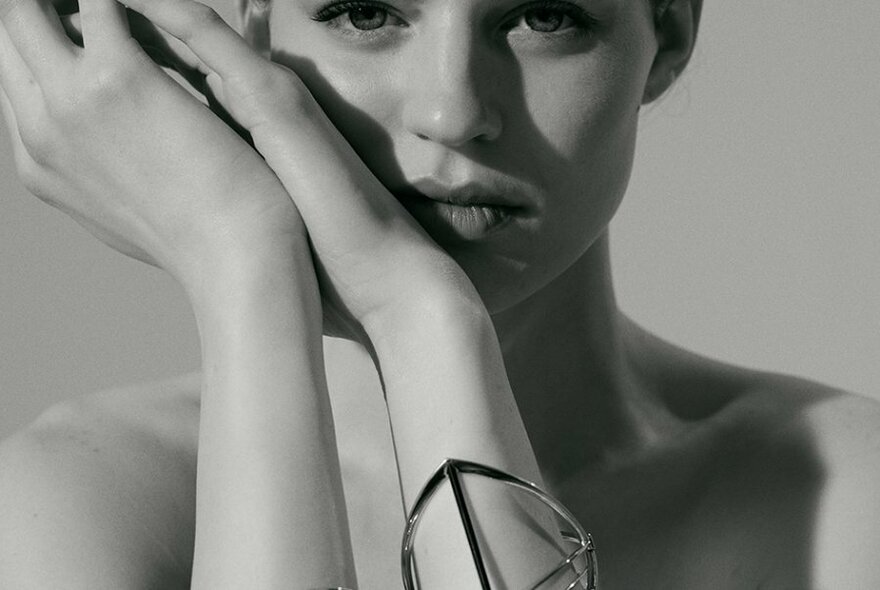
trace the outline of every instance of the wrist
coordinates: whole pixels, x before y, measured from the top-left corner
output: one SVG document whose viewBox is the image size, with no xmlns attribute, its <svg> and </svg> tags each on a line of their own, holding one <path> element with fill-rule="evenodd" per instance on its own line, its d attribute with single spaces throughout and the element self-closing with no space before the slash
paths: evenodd
<svg viewBox="0 0 880 590">
<path fill-rule="evenodd" d="M 187 295 L 198 319 L 200 315 L 218 307 L 248 305 L 262 293 L 267 297 L 274 292 L 275 297 L 282 297 L 294 288 L 297 274 L 303 274 L 303 268 L 311 268 L 310 254 L 305 239 L 290 235 L 290 239 L 276 240 L 236 238 L 225 244 L 216 244 L 206 248 L 197 256 L 193 256 L 184 269 L 176 275 Z"/>
<path fill-rule="evenodd" d="M 299 244 L 282 247 L 275 245 L 228 251 L 223 257 L 208 257 L 200 267 L 200 272 L 192 274 L 185 286 L 197 324 L 201 345 L 204 370 L 221 369 L 225 371 L 244 365 L 262 365 L 279 356 L 302 356 L 296 349 L 306 350 L 311 361 L 317 363 L 320 350 L 314 343 L 320 343 L 322 327 L 321 302 L 309 252 L 304 237 Z M 295 363 L 285 367 L 285 371 L 292 370 Z"/>
<path fill-rule="evenodd" d="M 460 281 L 445 281 L 438 285 L 421 285 L 407 293 L 402 293 L 392 301 L 364 316 L 361 324 L 377 351 L 424 345 L 432 349 L 442 341 L 450 341 L 494 330 L 490 316 L 478 294 L 467 278 Z"/>
<path fill-rule="evenodd" d="M 456 298 L 437 298 L 411 302 L 393 317 L 388 316 L 381 329 L 371 325 L 371 340 L 382 376 L 390 418 L 399 444 L 398 455 L 405 500 L 411 501 L 429 475 L 443 460 L 452 457 L 491 465 L 532 481 L 541 481 L 507 377 L 499 345 L 490 316 L 479 300 Z"/>
</svg>

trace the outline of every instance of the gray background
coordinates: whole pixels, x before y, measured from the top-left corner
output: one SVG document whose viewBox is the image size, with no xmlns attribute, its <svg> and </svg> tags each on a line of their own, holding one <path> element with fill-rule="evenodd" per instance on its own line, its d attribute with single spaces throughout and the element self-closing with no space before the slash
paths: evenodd
<svg viewBox="0 0 880 590">
<path fill-rule="evenodd" d="M 700 45 L 691 67 L 673 92 L 643 114 L 639 153 L 630 192 L 612 228 L 617 289 L 622 306 L 637 319 L 674 342 L 732 362 L 802 375 L 880 398 L 880 170 L 880 48 L 875 35 L 880 22 L 880 4 L 874 0 L 707 1 Z M 15 179 L 5 129 L 0 130 L 0 438 L 25 423 L 53 402 L 106 387 L 157 378 L 196 369 L 199 359 L 194 321 L 180 290 L 165 274 L 108 250 L 71 221 L 26 194 Z"/>
</svg>

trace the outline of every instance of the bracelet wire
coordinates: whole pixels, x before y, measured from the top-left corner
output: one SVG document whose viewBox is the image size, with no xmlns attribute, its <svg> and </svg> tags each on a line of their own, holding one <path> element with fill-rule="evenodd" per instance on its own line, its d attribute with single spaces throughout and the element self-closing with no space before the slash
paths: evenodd
<svg viewBox="0 0 880 590">
<path fill-rule="evenodd" d="M 429 479 L 417 497 L 408 517 L 401 546 L 401 564 L 403 580 L 405 590 L 418 590 L 415 578 L 414 549 L 415 536 L 419 522 L 431 499 L 445 479 L 450 483 L 478 576 L 483 590 L 491 590 L 487 571 L 461 484 L 460 474 L 471 474 L 490 478 L 531 494 L 548 506 L 574 530 L 562 532 L 563 539 L 574 544 L 576 548 L 564 558 L 560 564 L 529 589 L 535 590 L 568 568 L 573 570 L 576 577 L 564 590 L 572 590 L 579 586 L 585 590 L 596 590 L 598 581 L 597 559 L 593 539 L 564 505 L 533 483 L 492 467 L 473 462 L 450 458 L 444 461 Z M 577 562 L 584 557 L 586 562 L 582 571 L 578 569 Z"/>
</svg>

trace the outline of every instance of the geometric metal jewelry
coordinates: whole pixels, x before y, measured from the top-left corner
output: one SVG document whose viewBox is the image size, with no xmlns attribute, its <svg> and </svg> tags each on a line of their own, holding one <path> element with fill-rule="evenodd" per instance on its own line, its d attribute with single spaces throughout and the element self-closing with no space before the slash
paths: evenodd
<svg viewBox="0 0 880 590">
<path fill-rule="evenodd" d="M 485 565 L 462 487 L 460 474 L 470 474 L 491 478 L 535 496 L 560 516 L 574 530 L 562 532 L 563 539 L 573 544 L 574 548 L 558 565 L 530 589 L 535 590 L 569 568 L 574 572 L 575 578 L 564 590 L 580 589 L 595 590 L 598 582 L 596 553 L 592 538 L 564 505 L 533 483 L 497 469 L 474 462 L 455 459 L 446 459 L 429 479 L 418 496 L 408 516 L 401 549 L 401 566 L 405 590 L 417 590 L 414 569 L 414 540 L 420 519 L 430 500 L 444 480 L 449 480 L 477 573 L 483 590 L 491 590 Z M 578 563 L 584 561 L 583 569 L 578 569 Z"/>
</svg>

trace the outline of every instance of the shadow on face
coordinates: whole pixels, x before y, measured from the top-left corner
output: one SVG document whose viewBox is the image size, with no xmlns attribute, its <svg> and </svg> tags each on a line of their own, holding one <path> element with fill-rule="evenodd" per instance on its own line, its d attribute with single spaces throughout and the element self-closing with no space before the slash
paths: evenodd
<svg viewBox="0 0 880 590">
<path fill-rule="evenodd" d="M 602 31 L 566 53 L 534 50 L 530 53 L 479 40 L 479 30 L 470 25 L 477 40 L 465 44 L 468 36 L 457 31 L 462 46 L 447 47 L 448 39 L 420 41 L 427 49 L 403 59 L 383 56 L 374 60 L 354 57 L 367 65 L 360 69 L 327 50 L 292 50 L 274 46 L 271 59 L 292 69 L 303 79 L 323 109 L 368 166 L 391 192 L 419 178 L 433 178 L 444 184 L 490 181 L 525 195 L 530 208 L 514 231 L 504 231 L 483 242 L 463 242 L 435 232 L 431 235 L 467 272 L 492 312 L 507 308 L 536 292 L 574 263 L 605 230 L 623 195 L 631 168 L 638 114 L 648 65 L 638 51 L 622 52 L 618 33 Z M 436 42 L 438 50 L 432 53 L 429 42 Z"/>
</svg>

